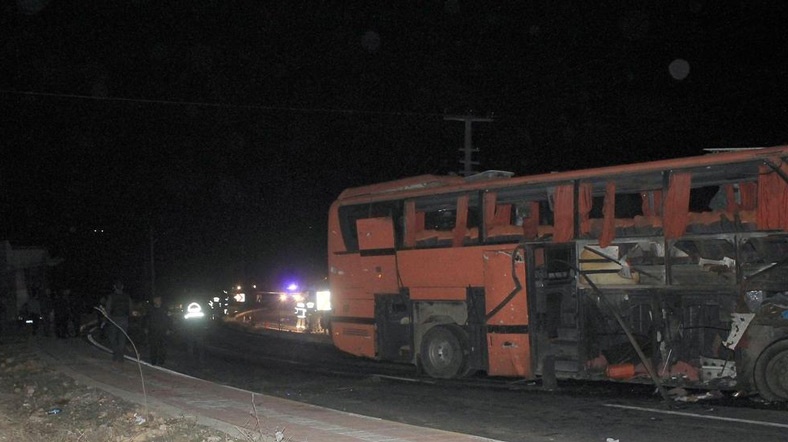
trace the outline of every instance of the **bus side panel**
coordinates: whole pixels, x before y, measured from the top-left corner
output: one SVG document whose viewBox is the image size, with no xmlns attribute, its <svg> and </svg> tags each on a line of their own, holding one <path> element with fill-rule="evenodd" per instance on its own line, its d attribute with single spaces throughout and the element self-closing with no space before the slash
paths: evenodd
<svg viewBox="0 0 788 442">
<path fill-rule="evenodd" d="M 353 355 L 371 358 L 375 358 L 376 354 L 374 328 L 374 324 L 369 324 L 338 322 L 332 322 L 331 326 L 333 342 L 338 349 Z"/>
<path fill-rule="evenodd" d="M 429 300 L 450 300 L 448 301 L 464 300 L 467 295 L 467 287 L 414 287 L 410 289 L 410 297 L 412 301 Z"/>
<path fill-rule="evenodd" d="M 369 291 L 365 288 L 343 286 L 341 282 L 353 281 L 344 279 L 338 278 L 333 278 L 331 291 L 332 295 L 333 312 L 331 320 L 331 338 L 338 349 L 354 355 L 374 358 L 376 354 L 375 337 L 375 301 Z"/>
<path fill-rule="evenodd" d="M 520 288 L 510 300 L 506 299 L 517 289 L 512 273 L 512 250 L 501 250 L 499 251 L 485 251 L 484 257 L 486 314 L 489 314 L 500 305 L 504 304 L 500 310 L 487 320 L 487 326 L 500 325 L 528 325 L 528 320 L 525 271 L 524 261 L 520 260 L 515 267 L 516 275 L 520 284 Z"/>
<path fill-rule="evenodd" d="M 398 260 L 401 279 L 405 287 L 454 287 L 481 286 L 484 280 L 481 252 L 480 247 L 463 247 L 459 248 L 445 248 L 405 250 L 398 252 Z M 461 299 L 464 300 L 464 291 Z"/>
<path fill-rule="evenodd" d="M 363 297 L 372 300 L 375 293 L 390 293 L 398 291 L 395 255 L 383 255 L 361 256 L 357 254 L 348 254 L 346 255 L 334 255 L 331 259 L 331 283 L 332 297 L 340 300 L 347 297 L 344 292 L 349 289 L 360 289 L 364 293 Z"/>
<path fill-rule="evenodd" d="M 341 299 L 338 297 L 332 301 L 334 305 L 333 313 L 333 317 L 340 321 L 351 322 L 374 322 L 374 299 L 369 299 L 368 293 L 362 289 L 348 289 L 343 290 Z"/>
<path fill-rule="evenodd" d="M 491 317 L 487 318 L 487 340 L 489 360 L 488 374 L 492 376 L 510 376 L 531 378 L 533 376 L 528 328 L 528 318 L 524 259 L 515 260 L 514 270 L 520 284 L 519 290 L 512 276 L 513 249 L 505 250 L 485 251 L 484 256 L 486 314 L 489 315 L 497 310 Z"/>
<path fill-rule="evenodd" d="M 531 367 L 529 338 L 527 334 L 487 334 L 488 340 L 489 362 L 488 376 L 506 376 L 532 378 L 533 375 Z"/>
</svg>

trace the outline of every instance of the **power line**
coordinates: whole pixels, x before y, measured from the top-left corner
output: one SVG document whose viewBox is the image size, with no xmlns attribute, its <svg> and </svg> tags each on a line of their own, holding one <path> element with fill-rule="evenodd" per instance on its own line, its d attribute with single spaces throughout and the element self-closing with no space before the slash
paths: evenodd
<svg viewBox="0 0 788 442">
<path fill-rule="evenodd" d="M 249 104 L 237 104 L 170 100 L 117 97 L 100 97 L 76 94 L 52 93 L 36 91 L 21 91 L 0 89 L 0 93 L 12 95 L 58 98 L 79 100 L 100 101 L 140 104 L 150 104 L 223 108 L 247 109 L 309 113 L 358 114 L 379 115 L 396 115 L 430 117 L 443 117 L 444 113 L 433 113 L 398 111 L 368 111 L 353 109 L 341 109 L 319 108 L 272 106 Z"/>
</svg>

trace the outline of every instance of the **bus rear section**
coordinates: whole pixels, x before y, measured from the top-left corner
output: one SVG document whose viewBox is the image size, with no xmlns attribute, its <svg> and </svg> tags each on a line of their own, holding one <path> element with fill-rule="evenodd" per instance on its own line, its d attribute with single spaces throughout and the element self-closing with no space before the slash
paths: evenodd
<svg viewBox="0 0 788 442">
<path fill-rule="evenodd" d="M 456 378 L 481 370 L 488 375 L 531 379 L 554 374 L 557 378 L 602 379 L 757 392 L 769 400 L 788 400 L 788 188 L 787 148 L 775 148 L 527 177 L 483 179 L 424 176 L 348 190 L 332 205 L 329 216 L 329 270 L 333 300 L 332 337 L 337 348 L 358 356 L 414 364 L 434 378 Z"/>
<path fill-rule="evenodd" d="M 533 377 L 529 352 L 527 296 L 525 290 L 525 252 L 515 244 L 497 247 L 436 248 L 398 251 L 387 255 L 389 248 L 334 257 L 332 268 L 332 294 L 338 291 L 343 295 L 334 296 L 333 339 L 337 347 L 351 354 L 384 360 L 418 364 L 428 375 L 439 378 L 455 378 L 480 370 L 498 376 Z M 396 282 L 406 280 L 411 282 L 407 287 Z M 352 274 L 345 269 L 358 269 L 358 273 Z M 359 236 L 371 234 L 360 229 Z"/>
</svg>

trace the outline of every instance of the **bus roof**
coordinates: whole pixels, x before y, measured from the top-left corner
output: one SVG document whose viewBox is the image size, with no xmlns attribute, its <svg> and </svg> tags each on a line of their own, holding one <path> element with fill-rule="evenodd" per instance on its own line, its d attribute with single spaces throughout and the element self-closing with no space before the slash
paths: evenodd
<svg viewBox="0 0 788 442">
<path fill-rule="evenodd" d="M 638 163 L 633 163 L 595 168 L 513 177 L 506 173 L 489 174 L 490 179 L 481 179 L 477 176 L 465 178 L 458 176 L 422 175 L 347 189 L 339 195 L 338 200 L 345 200 L 364 197 L 377 200 L 398 197 L 415 196 L 437 192 L 445 191 L 460 191 L 504 187 L 516 185 L 558 183 L 582 179 L 603 178 L 616 176 L 639 175 L 649 172 L 668 170 L 677 170 L 740 163 L 760 163 L 765 159 L 779 157 L 788 159 L 788 144 L 765 148 L 749 148 L 738 150 L 720 150 L 704 155 Z"/>
</svg>

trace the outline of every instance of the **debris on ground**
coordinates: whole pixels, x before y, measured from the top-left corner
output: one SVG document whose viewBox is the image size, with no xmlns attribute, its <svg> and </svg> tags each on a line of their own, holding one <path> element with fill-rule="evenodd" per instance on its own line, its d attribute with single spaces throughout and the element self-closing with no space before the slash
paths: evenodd
<svg viewBox="0 0 788 442">
<path fill-rule="evenodd" d="M 0 344 L 0 441 L 28 442 L 49 441 L 66 442 L 70 441 L 91 442 L 123 441 L 170 442 L 266 442 L 275 440 L 273 435 L 254 434 L 239 431 L 239 437 L 234 437 L 218 430 L 197 424 L 195 419 L 182 416 L 176 417 L 160 414 L 91 386 L 79 382 L 61 373 L 39 358 L 32 343 L 34 339 L 52 339 L 27 336 L 4 336 Z"/>
<path fill-rule="evenodd" d="M 723 397 L 723 393 L 717 390 L 706 391 L 698 394 L 690 394 L 686 389 L 679 387 L 668 390 L 668 395 L 673 398 L 674 401 L 679 402 L 688 402 L 692 403 L 702 401 L 702 400 L 719 399 Z"/>
</svg>

